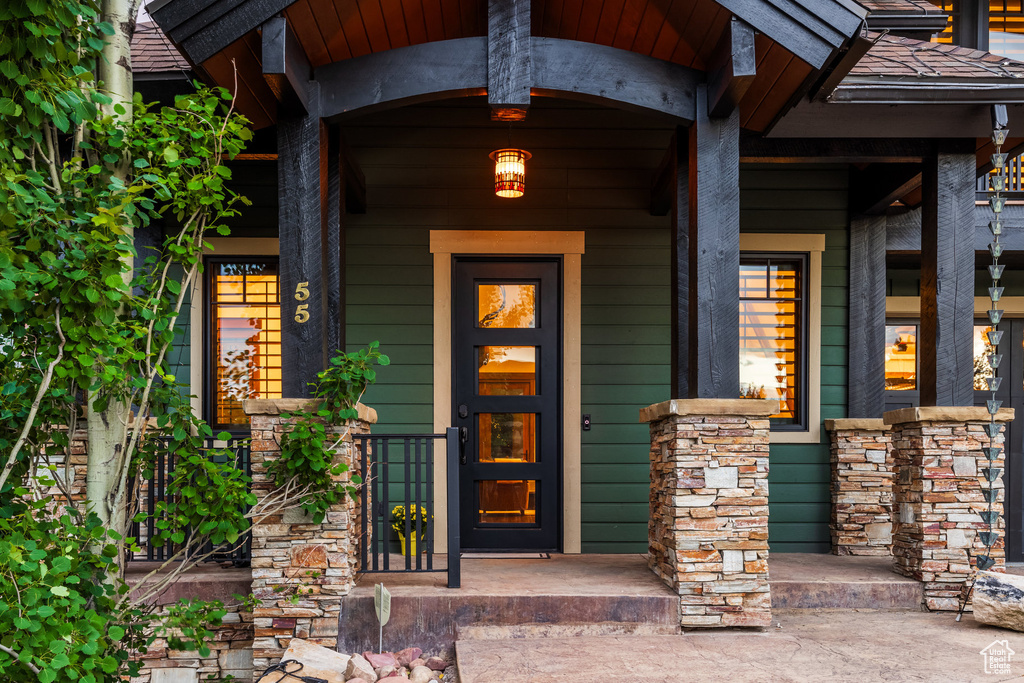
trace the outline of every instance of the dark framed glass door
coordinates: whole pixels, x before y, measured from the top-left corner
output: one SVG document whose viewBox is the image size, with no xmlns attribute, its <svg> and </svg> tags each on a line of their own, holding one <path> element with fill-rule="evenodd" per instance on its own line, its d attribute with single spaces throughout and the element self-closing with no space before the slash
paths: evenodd
<svg viewBox="0 0 1024 683">
<path fill-rule="evenodd" d="M 455 394 L 453 424 L 459 428 L 463 439 L 460 468 L 461 536 L 463 548 L 473 550 L 559 550 L 561 522 L 561 312 L 560 261 L 552 259 L 492 259 L 456 257 L 454 272 L 453 307 L 454 328 L 453 361 Z"/>
</svg>

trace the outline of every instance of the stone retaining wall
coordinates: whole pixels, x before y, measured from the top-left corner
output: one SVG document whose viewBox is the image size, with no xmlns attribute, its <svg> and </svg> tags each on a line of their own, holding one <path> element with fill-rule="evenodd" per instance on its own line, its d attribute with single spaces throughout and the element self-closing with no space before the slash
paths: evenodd
<svg viewBox="0 0 1024 683">
<path fill-rule="evenodd" d="M 833 555 L 891 556 L 892 531 L 893 465 L 891 433 L 888 426 L 880 419 L 840 419 L 824 421 L 830 437 L 831 469 L 831 505 L 830 528 Z"/>
<path fill-rule="evenodd" d="M 777 409 L 777 402 L 766 400 L 722 399 L 671 400 L 641 410 L 641 421 L 651 423 L 651 479 L 649 535 L 649 567 L 680 595 L 680 624 L 685 628 L 744 626 L 765 627 L 771 624 L 771 602 L 768 578 L 768 517 L 769 415 Z"/>
<path fill-rule="evenodd" d="M 990 464 L 981 449 L 989 445 L 989 438 L 983 430 L 990 417 L 984 407 L 921 407 L 891 411 L 884 415 L 885 423 L 891 424 L 895 467 L 893 552 L 894 568 L 897 572 L 924 582 L 926 607 L 931 611 L 952 611 L 958 609 L 961 594 L 976 565 L 976 557 L 986 551 L 977 533 L 989 529 L 979 514 L 989 508 L 981 489 L 990 487 L 982 473 L 983 468 L 1005 466 L 1003 457 Z M 996 530 L 1001 535 L 990 554 L 998 562 L 992 571 L 1005 571 L 1004 530 L 1001 514 L 1003 497 L 1001 493 L 992 509 L 1000 513 Z M 1013 419 L 1013 409 L 999 410 L 997 419 L 1001 424 Z M 990 485 L 1002 491 L 1002 477 Z"/>
<path fill-rule="evenodd" d="M 263 603 L 254 610 L 254 670 L 260 672 L 280 659 L 292 639 L 296 637 L 333 649 L 337 644 L 341 600 L 354 587 L 358 549 L 358 523 L 355 500 L 347 499 L 331 509 L 322 524 L 314 524 L 298 508 L 254 520 L 252 548 L 252 593 Z M 309 406 L 309 401 L 293 399 L 243 401 L 243 408 L 251 418 L 252 437 L 251 452 L 253 490 L 260 503 L 276 491 L 266 474 L 266 462 L 279 456 L 281 435 L 292 420 L 279 416 Z M 367 432 L 377 416 L 373 410 L 360 405 L 360 417 L 339 430 L 348 434 L 337 448 L 337 459 L 352 466 L 356 461 L 352 436 Z M 348 472 L 340 480 L 349 481 Z"/>
</svg>

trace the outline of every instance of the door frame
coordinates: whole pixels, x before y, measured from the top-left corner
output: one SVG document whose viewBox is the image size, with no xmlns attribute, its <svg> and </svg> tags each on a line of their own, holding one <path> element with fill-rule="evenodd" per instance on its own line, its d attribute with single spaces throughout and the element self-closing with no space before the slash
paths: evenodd
<svg viewBox="0 0 1024 683">
<path fill-rule="evenodd" d="M 452 318 L 453 255 L 506 257 L 547 255 L 562 257 L 562 547 L 566 554 L 581 552 L 581 277 L 582 255 L 585 251 L 585 233 L 581 231 L 509 231 L 431 230 L 429 248 L 433 256 L 433 428 L 435 433 L 442 433 L 451 425 L 454 406 Z M 447 529 L 447 510 L 441 502 L 447 500 L 447 464 L 444 458 L 436 458 L 434 464 L 434 498 L 437 502 L 434 513 L 436 528 Z M 436 552 L 446 552 L 447 536 L 442 535 L 434 541 Z"/>
</svg>

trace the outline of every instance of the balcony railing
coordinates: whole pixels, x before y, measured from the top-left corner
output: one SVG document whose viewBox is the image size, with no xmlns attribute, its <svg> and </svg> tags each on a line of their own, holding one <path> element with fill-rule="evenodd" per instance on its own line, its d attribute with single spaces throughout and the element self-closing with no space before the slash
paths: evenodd
<svg viewBox="0 0 1024 683">
<path fill-rule="evenodd" d="M 1002 195 L 1010 199 L 1024 199 L 1024 154 L 1007 160 L 1007 173 L 1006 188 Z M 991 189 L 989 180 L 992 172 L 985 174 L 978 178 L 976 189 L 978 201 L 987 201 L 988 197 L 987 192 Z"/>
<path fill-rule="evenodd" d="M 460 444 L 457 429 L 450 428 L 443 434 L 361 435 L 355 438 L 362 454 L 360 473 L 362 480 L 360 502 L 360 571 L 401 573 L 420 572 L 448 572 L 448 588 L 458 588 L 460 584 L 460 550 L 458 481 Z M 440 568 L 435 561 L 435 542 L 436 536 L 434 486 L 434 464 L 439 445 L 447 463 L 447 568 Z M 399 506 L 404 507 L 405 515 L 398 534 L 392 527 L 392 512 Z M 400 559 L 391 557 L 399 534 L 404 537 L 406 551 Z"/>
<path fill-rule="evenodd" d="M 147 513 L 146 521 L 142 522 L 133 522 L 130 528 L 130 535 L 136 539 L 140 550 L 128 556 L 128 561 L 149 561 L 164 562 L 173 556 L 184 547 L 178 544 L 168 543 L 158 546 L 149 541 L 157 535 L 157 504 L 168 499 L 168 486 L 173 475 L 175 460 L 171 454 L 162 451 L 157 453 L 151 479 L 141 481 L 135 490 L 137 497 L 130 506 L 129 510 Z M 237 434 L 228 442 L 209 439 L 204 442 L 204 452 L 216 451 L 210 457 L 222 459 L 226 457 L 222 451 L 226 448 L 233 454 L 234 464 L 251 476 L 250 453 L 247 434 Z M 237 566 L 248 566 L 251 559 L 251 539 L 247 533 L 244 541 L 238 547 L 219 549 L 208 545 L 190 550 L 206 556 L 205 562 L 230 562 Z"/>
</svg>

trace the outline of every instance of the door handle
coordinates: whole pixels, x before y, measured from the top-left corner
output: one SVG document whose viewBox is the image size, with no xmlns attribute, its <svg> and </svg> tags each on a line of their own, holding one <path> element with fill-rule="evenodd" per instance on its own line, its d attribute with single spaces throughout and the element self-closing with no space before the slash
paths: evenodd
<svg viewBox="0 0 1024 683">
<path fill-rule="evenodd" d="M 468 427 L 460 427 L 459 431 L 460 453 L 460 465 L 467 465 L 466 443 L 468 442 Z"/>
</svg>

